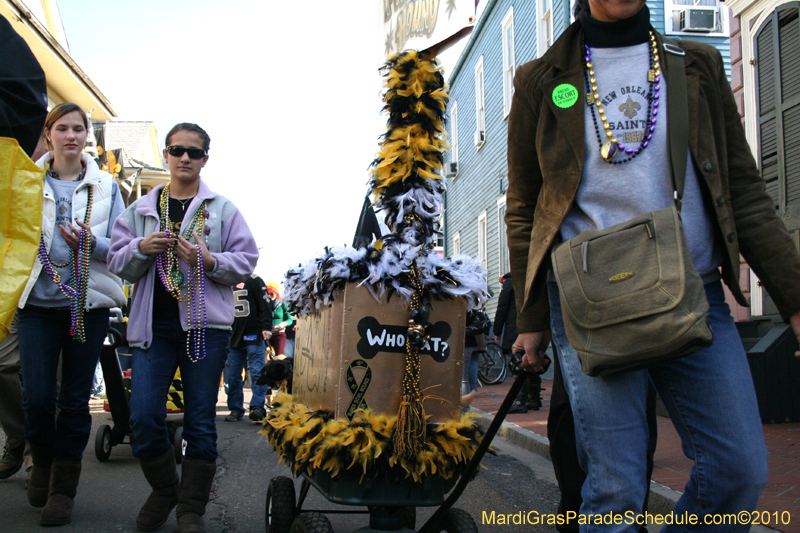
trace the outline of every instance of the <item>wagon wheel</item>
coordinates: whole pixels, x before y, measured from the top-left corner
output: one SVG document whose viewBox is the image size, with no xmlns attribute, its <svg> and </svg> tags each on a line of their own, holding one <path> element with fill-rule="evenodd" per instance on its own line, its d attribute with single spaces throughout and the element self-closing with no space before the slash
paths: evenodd
<svg viewBox="0 0 800 533">
<path fill-rule="evenodd" d="M 402 523 L 403 527 L 408 529 L 415 530 L 416 528 L 416 507 L 405 507 L 403 510 L 403 518 Z"/>
<path fill-rule="evenodd" d="M 332 526 L 326 516 L 320 513 L 315 512 L 301 513 L 293 522 L 289 533 L 334 533 Z"/>
<path fill-rule="evenodd" d="M 470 514 L 458 508 L 451 508 L 440 518 L 435 527 L 434 531 L 438 533 L 478 533 L 478 528 Z"/>
<path fill-rule="evenodd" d="M 279 476 L 272 479 L 269 483 L 266 499 L 265 526 L 266 533 L 289 533 L 291 527 L 296 515 L 296 504 L 294 483 L 291 478 L 283 476 Z"/>
</svg>

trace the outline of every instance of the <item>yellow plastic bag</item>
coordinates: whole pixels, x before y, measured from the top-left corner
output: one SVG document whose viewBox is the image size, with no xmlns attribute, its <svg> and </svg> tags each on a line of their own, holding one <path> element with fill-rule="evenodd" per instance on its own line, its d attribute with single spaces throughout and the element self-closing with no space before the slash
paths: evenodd
<svg viewBox="0 0 800 533">
<path fill-rule="evenodd" d="M 31 161 L 15 139 L 0 137 L 0 342 L 9 334 L 9 328 L 17 308 L 19 299 L 35 262 L 41 231 L 44 172 Z"/>
</svg>

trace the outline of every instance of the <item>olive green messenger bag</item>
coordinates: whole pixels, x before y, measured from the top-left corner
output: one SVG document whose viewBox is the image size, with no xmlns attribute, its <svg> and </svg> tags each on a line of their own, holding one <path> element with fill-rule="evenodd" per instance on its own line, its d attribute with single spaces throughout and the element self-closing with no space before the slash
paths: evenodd
<svg viewBox="0 0 800 533">
<path fill-rule="evenodd" d="M 688 114 L 684 51 L 665 39 L 668 94 L 668 140 L 676 204 L 668 208 L 656 210 L 602 230 L 585 231 L 558 246 L 552 254 L 553 271 L 560 291 L 565 332 L 572 347 L 577 351 L 584 372 L 590 376 L 600 376 L 652 367 L 671 361 L 709 346 L 714 338 L 708 323 L 708 305 L 702 281 L 690 258 L 680 215 L 680 203 L 684 187 L 688 145 Z"/>
</svg>

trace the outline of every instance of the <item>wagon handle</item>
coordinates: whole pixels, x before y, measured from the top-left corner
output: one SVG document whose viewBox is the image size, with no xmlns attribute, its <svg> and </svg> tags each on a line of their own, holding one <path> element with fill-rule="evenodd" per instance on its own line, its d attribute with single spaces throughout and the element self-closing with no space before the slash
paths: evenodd
<svg viewBox="0 0 800 533">
<path fill-rule="evenodd" d="M 494 418 L 476 451 L 462 474 L 456 486 L 445 501 L 424 524 L 418 533 L 430 533 L 436 523 L 455 503 L 461 495 L 478 468 L 482 459 L 519 393 L 525 380 L 532 371 L 519 368 L 517 376 L 501 406 Z"/>
</svg>

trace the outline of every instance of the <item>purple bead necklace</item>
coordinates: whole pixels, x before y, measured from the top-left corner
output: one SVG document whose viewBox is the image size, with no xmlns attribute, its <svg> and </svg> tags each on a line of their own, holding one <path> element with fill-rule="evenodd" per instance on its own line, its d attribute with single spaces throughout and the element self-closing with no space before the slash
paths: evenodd
<svg viewBox="0 0 800 533">
<path fill-rule="evenodd" d="M 92 233 L 82 230 L 80 232 L 78 250 L 71 250 L 70 263 L 60 264 L 51 261 L 45 245 L 43 236 L 41 236 L 37 256 L 47 274 L 70 301 L 71 335 L 77 342 L 85 342 L 86 338 L 85 334 L 84 317 L 88 289 L 93 241 Z M 89 186 L 87 190 L 88 198 L 84 223 L 88 225 L 91 218 L 93 199 L 93 186 Z M 60 275 L 54 267 L 64 267 L 70 264 L 71 286 L 63 283 Z"/>
<path fill-rule="evenodd" d="M 181 302 L 189 304 L 187 312 L 189 330 L 186 341 L 186 348 L 189 359 L 194 363 L 204 359 L 206 355 L 205 331 L 207 327 L 207 314 L 205 304 L 205 279 L 201 247 L 196 244 L 197 266 L 189 265 L 188 270 L 188 285 L 186 295 L 181 295 L 180 286 L 184 281 L 179 269 L 179 258 L 176 241 L 156 257 L 156 266 L 159 277 L 168 293 Z M 209 214 L 204 200 L 195 212 L 185 234 L 191 237 L 197 229 L 206 239 L 206 245 L 210 229 L 206 224 Z M 172 236 L 170 231 L 169 202 L 169 183 L 162 190 L 159 198 L 161 214 L 160 225 L 168 237 Z"/>
<path fill-rule="evenodd" d="M 648 81 L 650 87 L 645 125 L 640 146 L 636 148 L 627 147 L 616 139 L 611 131 L 599 94 L 595 74 L 591 60 L 591 52 L 589 46 L 583 42 L 585 53 L 585 65 L 584 74 L 586 86 L 586 96 L 587 104 L 590 108 L 600 149 L 601 157 L 610 164 L 621 164 L 629 162 L 647 148 L 655 131 L 659 106 L 660 76 L 661 75 L 659 57 L 655 35 L 651 30 L 650 35 L 651 54 Z M 593 106 L 597 106 L 597 113 L 600 117 L 608 140 L 604 144 Z M 622 151 L 629 157 L 621 160 L 614 161 L 615 156 Z"/>
</svg>

